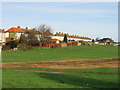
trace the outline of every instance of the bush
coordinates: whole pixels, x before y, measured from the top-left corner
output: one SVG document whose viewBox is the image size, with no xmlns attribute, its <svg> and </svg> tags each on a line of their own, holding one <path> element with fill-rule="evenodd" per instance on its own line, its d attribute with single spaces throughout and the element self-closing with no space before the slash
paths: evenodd
<svg viewBox="0 0 120 90">
<path fill-rule="evenodd" d="M 26 32 L 26 33 L 21 35 L 20 38 L 20 43 L 23 43 L 29 46 L 36 46 L 37 43 L 39 43 L 38 37 L 37 37 L 35 32 L 33 31 L 30 31 Z"/>
<path fill-rule="evenodd" d="M 10 50 L 10 45 L 3 45 L 2 48 L 3 52 L 4 51 Z"/>
<path fill-rule="evenodd" d="M 32 48 L 23 43 L 21 44 L 20 44 L 17 46 L 18 50 L 27 51 L 25 50 L 31 49 L 32 49 Z"/>
<path fill-rule="evenodd" d="M 6 43 L 6 45 L 11 47 L 9 48 L 12 49 L 16 48 L 18 44 L 17 43 L 16 41 L 10 41 Z"/>
</svg>

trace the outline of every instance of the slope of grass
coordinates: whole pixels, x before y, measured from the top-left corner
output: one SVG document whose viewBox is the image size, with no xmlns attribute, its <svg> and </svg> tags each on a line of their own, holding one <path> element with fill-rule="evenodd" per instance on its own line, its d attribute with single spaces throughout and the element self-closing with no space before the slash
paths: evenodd
<svg viewBox="0 0 120 90">
<path fill-rule="evenodd" d="M 3 70 L 3 88 L 117 88 L 118 86 L 118 75 L 116 74 L 112 74 L 106 75 L 103 73 L 99 75 L 99 74 L 78 74 L 80 73 L 74 74 L 76 72 L 83 72 L 83 70 L 87 72 L 88 70 L 89 72 L 92 71 L 96 69 L 75 69 L 74 68 L 74 72 L 70 72 L 73 71 L 72 69 L 69 69 L 69 71 L 67 70 L 61 70 L 65 72 L 61 74 L 45 73 L 34 72 L 24 71 L 7 70 Z M 110 70 L 112 70 L 112 68 L 107 68 L 108 72 L 106 73 L 115 73 Z M 106 71 L 99 68 L 98 70 L 104 71 Z M 113 71 L 114 71 L 115 68 L 113 68 Z M 97 68 L 96 70 L 97 71 Z M 68 73 L 65 73 L 66 72 Z"/>
<path fill-rule="evenodd" d="M 87 75 L 83 74 L 85 75 L 82 74 L 82 75 L 77 74 L 79 75 L 75 74 L 53 74 L 43 73 L 38 74 L 40 75 L 40 77 L 48 78 L 48 79 L 56 81 L 60 83 L 65 84 L 73 85 L 83 87 L 98 88 L 116 88 L 118 87 L 117 83 L 118 85 L 117 81 L 118 83 L 118 77 L 115 75 L 90 75 L 92 74 Z"/>
<path fill-rule="evenodd" d="M 86 45 L 82 46 L 74 46 L 58 48 L 49 48 L 51 49 L 45 48 L 36 48 L 31 50 L 25 51 L 10 51 L 2 52 L 2 62 L 26 62 L 43 61 L 54 61 L 67 60 L 71 60 L 88 59 L 98 59 L 113 58 L 117 58 L 118 56 L 118 47 L 111 46 L 93 45 L 89 46 Z"/>
<path fill-rule="evenodd" d="M 48 79 L 50 78 L 46 78 L 42 76 L 41 75 L 43 74 L 32 72 L 18 71 L 10 70 L 12 71 L 8 70 L 4 70 L 3 73 L 3 80 L 2 82 L 3 88 L 60 88 L 65 87 L 63 88 L 74 87 L 72 88 L 77 87 L 81 87 L 79 86 L 71 85 L 67 84 L 63 84 L 54 80 Z"/>
</svg>

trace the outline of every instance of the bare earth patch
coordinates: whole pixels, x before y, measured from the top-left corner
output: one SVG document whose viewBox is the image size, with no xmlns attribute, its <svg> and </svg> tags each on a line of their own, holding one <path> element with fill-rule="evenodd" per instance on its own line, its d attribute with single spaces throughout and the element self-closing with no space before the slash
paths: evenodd
<svg viewBox="0 0 120 90">
<path fill-rule="evenodd" d="M 91 68 L 106 67 L 119 67 L 118 64 L 120 60 L 120 58 L 118 59 L 111 59 L 97 60 L 83 60 L 77 61 L 79 60 L 75 61 L 55 61 L 49 62 L 51 61 L 47 62 L 18 62 L 6 63 L 2 63 L 2 67 L 12 67 L 10 68 L 15 67 L 33 67 L 48 68 L 54 68 L 58 69 L 73 68 Z"/>
</svg>

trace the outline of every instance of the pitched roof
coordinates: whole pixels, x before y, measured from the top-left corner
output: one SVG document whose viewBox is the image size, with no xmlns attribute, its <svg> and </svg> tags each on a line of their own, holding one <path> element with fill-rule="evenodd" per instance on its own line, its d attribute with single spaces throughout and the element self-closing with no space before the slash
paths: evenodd
<svg viewBox="0 0 120 90">
<path fill-rule="evenodd" d="M 21 31 L 25 32 L 30 31 L 36 31 L 33 29 L 27 29 L 21 28 L 20 27 Z"/>
<path fill-rule="evenodd" d="M 21 31 L 26 32 L 28 30 L 26 29 L 21 28 L 20 27 Z"/>
<path fill-rule="evenodd" d="M 65 33 L 57 32 L 56 32 L 55 36 L 64 36 L 66 34 L 67 36 L 67 37 L 71 38 L 75 38 L 84 39 L 91 40 L 91 38 L 86 37 L 82 37 L 74 35 L 71 35 Z"/>
<path fill-rule="evenodd" d="M 4 32 L 24 32 L 19 28 L 15 28 L 13 27 L 11 28 Z"/>
</svg>

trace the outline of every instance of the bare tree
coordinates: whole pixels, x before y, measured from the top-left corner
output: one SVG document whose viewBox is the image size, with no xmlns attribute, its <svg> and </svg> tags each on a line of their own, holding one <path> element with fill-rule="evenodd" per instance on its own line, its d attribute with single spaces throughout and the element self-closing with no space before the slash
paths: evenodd
<svg viewBox="0 0 120 90">
<path fill-rule="evenodd" d="M 95 41 L 99 41 L 100 40 L 98 36 L 95 40 Z"/>
<path fill-rule="evenodd" d="M 44 43 L 50 43 L 51 39 L 50 35 L 51 36 L 52 34 L 53 36 L 52 31 L 50 27 L 45 25 L 46 24 L 44 24 L 40 25 L 37 29 L 36 27 L 37 31 L 39 31 L 39 36 L 40 44 L 42 45 Z"/>
</svg>

